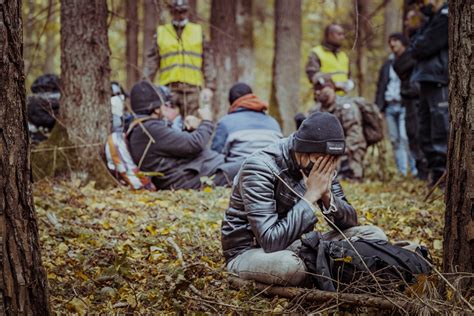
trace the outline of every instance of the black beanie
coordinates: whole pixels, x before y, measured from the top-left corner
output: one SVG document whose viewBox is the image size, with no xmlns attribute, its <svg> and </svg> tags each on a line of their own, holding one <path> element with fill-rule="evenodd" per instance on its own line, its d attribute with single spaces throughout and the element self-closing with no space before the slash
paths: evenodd
<svg viewBox="0 0 474 316">
<path fill-rule="evenodd" d="M 345 148 L 344 131 L 337 117 L 327 112 L 314 112 L 305 119 L 298 130 L 294 134 L 292 149 L 296 152 L 309 153 L 320 153 L 332 155 L 343 155 Z"/>
<path fill-rule="evenodd" d="M 147 81 L 140 81 L 133 86 L 130 93 L 130 99 L 132 111 L 136 114 L 143 114 L 147 115 L 152 113 L 154 109 L 160 107 L 164 99 L 157 88 L 151 83 Z"/>
<path fill-rule="evenodd" d="M 229 94 L 228 100 L 231 105 L 239 98 L 245 95 L 253 93 L 251 87 L 244 83 L 237 83 L 230 89 Z"/>
</svg>

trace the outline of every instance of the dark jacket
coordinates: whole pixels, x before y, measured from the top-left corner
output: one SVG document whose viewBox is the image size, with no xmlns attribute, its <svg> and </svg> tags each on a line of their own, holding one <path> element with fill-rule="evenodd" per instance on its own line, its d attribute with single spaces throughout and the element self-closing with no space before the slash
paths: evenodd
<svg viewBox="0 0 474 316">
<path fill-rule="evenodd" d="M 402 99 L 417 99 L 419 96 L 419 84 L 411 80 L 412 74 L 414 69 L 416 65 L 416 61 L 410 52 L 406 50 L 405 52 L 396 58 L 393 64 L 394 71 L 396 72 L 399 77 L 401 81 L 401 87 L 400 92 Z"/>
<path fill-rule="evenodd" d="M 213 124 L 209 121 L 203 121 L 196 130 L 190 133 L 173 129 L 168 122 L 158 119 L 150 119 L 135 127 L 128 135 L 129 145 L 132 157 L 142 171 L 163 173 L 162 175 L 153 177 L 153 181 L 158 189 L 195 189 L 201 187 L 200 177 L 213 175 L 220 165 L 224 163 L 224 156 L 205 148 L 213 132 Z M 154 139 L 151 140 L 148 134 Z M 149 133 L 145 133 L 144 128 Z M 141 165 L 142 155 L 144 155 Z"/>
<path fill-rule="evenodd" d="M 240 108 L 233 112 L 229 113 L 220 119 L 217 125 L 215 136 L 214 136 L 211 149 L 225 155 L 227 161 L 235 161 L 245 158 L 254 152 L 270 145 L 282 137 L 281 130 L 276 120 L 263 112 L 254 111 L 249 109 Z"/>
<path fill-rule="evenodd" d="M 412 80 L 420 82 L 433 82 L 440 83 L 444 85 L 448 85 L 448 5 L 444 4 L 441 8 L 420 30 L 414 37 L 409 49 L 412 55 L 417 61 L 417 63 L 413 73 Z"/>
<path fill-rule="evenodd" d="M 384 63 L 380 69 L 379 73 L 379 77 L 377 83 L 377 87 L 375 99 L 375 103 L 379 107 L 380 111 L 384 111 L 387 105 L 386 101 L 385 100 L 385 94 L 387 86 L 390 80 L 389 73 L 390 75 L 390 66 L 391 66 L 393 62 L 390 58 L 384 62 Z"/>
<path fill-rule="evenodd" d="M 287 185 L 303 197 L 306 190 L 302 176 L 290 152 L 293 136 L 279 141 L 275 144 L 253 154 L 245 161 L 235 179 L 229 205 L 222 222 L 221 239 L 224 255 L 227 262 L 248 249 L 261 247 L 266 252 L 273 252 L 285 249 L 303 234 L 313 230 L 317 220 L 316 216 L 310 206 L 296 195 Z M 330 218 L 341 230 L 357 225 L 357 216 L 355 210 L 347 201 L 338 181 L 334 180 L 332 184 L 332 191 L 337 212 L 331 213 Z"/>
</svg>

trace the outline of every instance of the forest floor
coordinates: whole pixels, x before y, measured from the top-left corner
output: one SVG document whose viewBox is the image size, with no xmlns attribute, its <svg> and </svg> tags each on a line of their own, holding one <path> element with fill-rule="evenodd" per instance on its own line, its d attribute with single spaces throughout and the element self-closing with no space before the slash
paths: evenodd
<svg viewBox="0 0 474 316">
<path fill-rule="evenodd" d="M 220 244 L 220 232 L 221 220 L 228 203 L 230 189 L 215 189 L 207 188 L 201 191 L 133 192 L 124 187 L 105 191 L 95 190 L 93 183 L 81 187 L 78 182 L 54 182 L 43 180 L 34 185 L 35 204 L 39 220 L 43 262 L 46 268 L 49 282 L 52 307 L 55 312 L 98 313 L 116 314 L 121 313 L 150 314 L 174 311 L 197 311 L 215 313 L 242 312 L 313 312 L 319 308 L 286 299 L 266 296 L 249 288 L 234 290 L 228 285 Z M 392 240 L 412 240 L 428 246 L 436 264 L 440 265 L 441 257 L 444 202 L 438 190 L 433 196 L 434 201 L 424 202 L 427 191 L 426 184 L 411 178 L 396 178 L 387 182 L 369 181 L 361 184 L 343 183 L 347 197 L 358 211 L 360 223 L 381 226 Z M 321 219 L 317 226 L 324 231 L 329 230 L 327 225 Z"/>
</svg>

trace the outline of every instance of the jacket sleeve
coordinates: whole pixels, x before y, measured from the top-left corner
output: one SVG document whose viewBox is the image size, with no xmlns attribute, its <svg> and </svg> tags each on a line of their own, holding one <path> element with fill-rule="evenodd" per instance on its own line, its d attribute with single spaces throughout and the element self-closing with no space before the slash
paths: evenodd
<svg viewBox="0 0 474 316">
<path fill-rule="evenodd" d="M 321 63 L 317 55 L 313 52 L 312 51 L 308 57 L 305 70 L 309 81 L 313 86 L 314 82 L 313 79 L 315 75 L 319 72 L 321 67 Z"/>
<path fill-rule="evenodd" d="M 311 230 L 317 219 L 310 206 L 303 200 L 298 201 L 286 215 L 285 217 L 279 218 L 276 208 L 276 202 L 274 194 L 275 179 L 271 169 L 263 162 L 256 157 L 252 157 L 247 160 L 241 170 L 240 177 L 240 189 L 251 230 L 255 236 L 258 243 L 265 252 L 273 252 L 286 249 L 290 244 L 301 237 L 301 235 Z"/>
<path fill-rule="evenodd" d="M 159 68 L 160 62 L 160 56 L 159 49 L 157 43 L 157 37 L 156 32 L 153 38 L 153 44 L 150 48 L 146 53 L 146 57 L 145 64 L 143 71 L 143 76 L 151 81 L 153 81 Z"/>
<path fill-rule="evenodd" d="M 418 60 L 422 60 L 427 59 L 434 55 L 438 54 L 441 50 L 448 47 L 448 21 L 447 6 L 446 8 L 442 8 L 440 14 L 439 12 L 421 33 L 416 36 L 413 42 L 410 47 L 413 57 Z"/>
<path fill-rule="evenodd" d="M 328 215 L 326 215 L 329 219 L 332 222 L 341 230 L 347 229 L 354 226 L 358 225 L 357 213 L 350 203 L 347 200 L 344 193 L 341 185 L 337 180 L 333 180 L 332 183 L 331 190 L 333 197 L 333 202 L 337 212 L 332 212 Z M 318 201 L 318 204 L 321 209 L 324 207 L 322 201 Z M 331 223 L 328 224 L 332 225 Z"/>
<path fill-rule="evenodd" d="M 155 140 L 158 144 L 159 151 L 170 156 L 177 157 L 190 158 L 200 153 L 206 146 L 209 141 L 213 131 L 213 123 L 209 121 L 203 121 L 196 130 L 190 133 L 189 132 L 176 130 L 170 127 L 162 128 L 156 133 L 150 131 L 151 135 L 159 134 L 159 137 L 155 137 Z"/>
<path fill-rule="evenodd" d="M 378 77 L 376 93 L 375 98 L 375 104 L 379 107 L 380 111 L 384 111 L 385 105 L 385 97 L 386 83 L 384 77 L 385 79 L 385 71 L 386 63 L 384 63 L 380 69 L 379 72 L 379 77 Z"/>
<path fill-rule="evenodd" d="M 216 129 L 212 142 L 211 149 L 221 154 L 223 150 L 228 137 L 228 133 L 226 128 L 224 124 L 223 124 L 221 120 L 217 125 Z"/>
</svg>

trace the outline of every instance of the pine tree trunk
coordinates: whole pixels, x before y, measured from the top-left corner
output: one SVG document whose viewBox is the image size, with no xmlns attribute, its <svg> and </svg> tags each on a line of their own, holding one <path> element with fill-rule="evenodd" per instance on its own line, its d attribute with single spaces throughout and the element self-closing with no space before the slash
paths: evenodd
<svg viewBox="0 0 474 316">
<path fill-rule="evenodd" d="M 137 2 L 134 0 L 127 0 L 125 5 L 126 24 L 126 58 L 127 88 L 130 89 L 138 81 L 140 77 L 138 65 L 138 21 Z"/>
<path fill-rule="evenodd" d="M 355 5 L 357 9 L 357 14 L 354 14 L 354 18 L 357 35 L 356 50 L 356 56 L 357 80 L 356 82 L 359 96 L 365 96 L 365 82 L 367 71 L 367 52 L 366 52 L 368 43 L 367 42 L 370 37 L 369 30 L 370 32 L 370 27 L 368 19 L 368 8 L 370 1 L 368 0 L 355 0 Z"/>
<path fill-rule="evenodd" d="M 197 9 L 197 0 L 188 0 L 189 6 L 189 15 L 190 21 L 194 22 L 198 22 Z"/>
<path fill-rule="evenodd" d="M 109 49 L 107 33 L 107 7 L 106 0 L 85 1 L 67 0 L 61 0 L 61 108 L 64 120 L 58 124 L 66 124 L 68 137 L 77 147 L 76 157 L 78 161 L 77 168 L 87 180 L 96 180 L 99 186 L 109 175 L 99 155 L 99 151 L 103 146 L 109 131 L 111 117 L 110 106 L 111 87 L 110 82 Z"/>
<path fill-rule="evenodd" d="M 45 32 L 46 40 L 45 46 L 46 44 L 45 52 L 46 56 L 45 61 L 43 67 L 43 73 L 54 73 L 55 71 L 54 66 L 54 62 L 56 54 L 57 45 L 55 41 L 55 37 L 56 33 L 52 31 L 50 27 L 47 27 Z M 47 21 L 48 25 L 54 22 L 55 17 L 54 6 L 54 0 L 48 0 L 48 6 Z"/>
<path fill-rule="evenodd" d="M 474 273 L 474 124 L 474 83 L 473 73 L 474 69 L 474 55 L 472 51 L 473 44 L 473 8 L 467 1 L 453 0 L 449 7 L 449 54 L 450 58 L 449 67 L 450 78 L 449 85 L 450 132 L 449 136 L 446 191 L 445 197 L 446 205 L 444 237 L 443 267 L 445 272 L 458 271 Z M 466 289 L 473 289 L 474 283 L 473 278 L 466 278 L 462 285 Z"/>
<path fill-rule="evenodd" d="M 155 39 L 154 38 L 157 28 L 157 26 L 161 19 L 161 8 L 159 5 L 159 0 L 143 0 L 143 48 L 142 65 L 144 65 L 147 59 L 146 55 L 150 49 L 154 44 Z"/>
<path fill-rule="evenodd" d="M 256 68 L 254 52 L 253 31 L 252 0 L 237 0 L 236 22 L 238 35 L 239 37 L 238 42 L 239 46 L 237 51 L 238 71 L 238 81 L 244 82 L 253 87 L 255 80 L 255 66 Z"/>
<path fill-rule="evenodd" d="M 29 139 L 27 125 L 25 98 L 25 82 L 23 56 L 23 41 L 21 17 L 21 1 L 0 2 L 0 248 L 0 264 L 1 268 L 0 287 L 0 315 L 49 315 L 48 288 L 46 276 L 41 260 L 37 221 L 31 192 L 29 150 Z"/>
<path fill-rule="evenodd" d="M 282 126 L 284 135 L 287 135 L 295 130 L 294 116 L 300 103 L 299 92 L 300 66 L 301 32 L 301 0 L 275 0 L 275 31 L 274 35 L 275 43 L 275 49 L 273 63 L 273 73 L 270 106 L 270 113 L 279 121 Z"/>
<path fill-rule="evenodd" d="M 213 101 L 213 110 L 217 117 L 219 117 L 226 113 L 228 109 L 228 92 L 232 85 L 237 82 L 238 76 L 237 59 L 236 52 L 237 48 L 236 41 L 237 43 L 236 32 L 236 23 L 235 16 L 237 5 L 237 0 L 212 0 L 211 7 L 211 36 L 211 44 L 214 55 L 216 74 L 216 89 Z"/>
<path fill-rule="evenodd" d="M 393 0 L 389 0 L 386 4 L 384 8 L 384 29 L 383 46 L 385 51 L 389 52 L 390 48 L 388 44 L 388 37 L 393 33 L 397 32 L 401 32 L 402 27 L 400 22 L 402 21 L 400 16 L 401 16 L 400 8 L 398 5 L 397 1 Z"/>
</svg>

